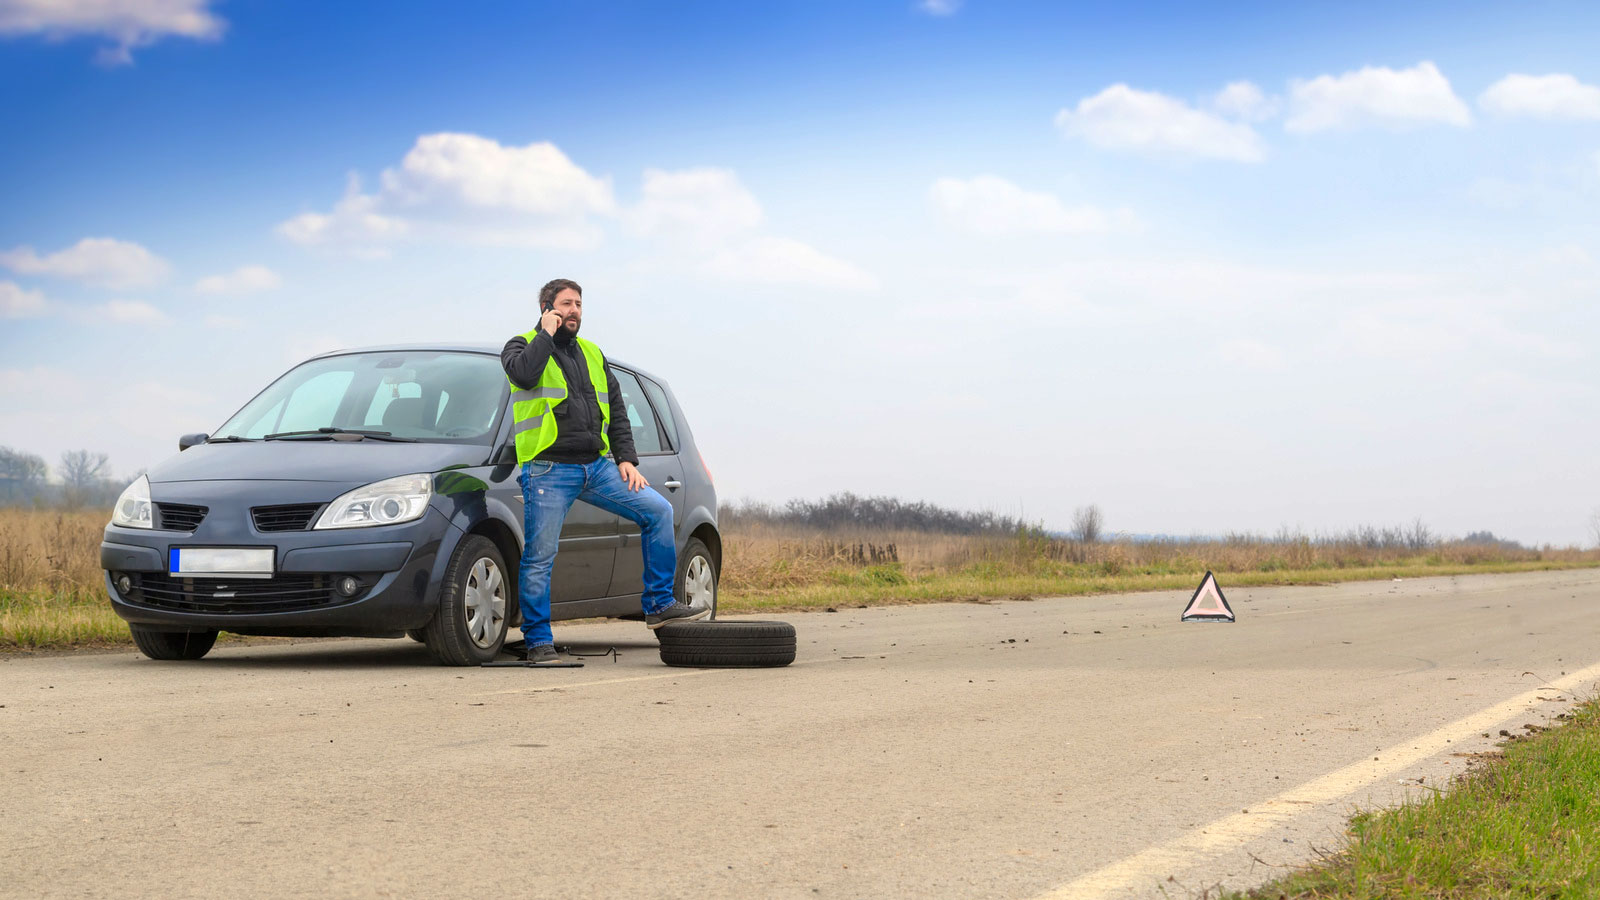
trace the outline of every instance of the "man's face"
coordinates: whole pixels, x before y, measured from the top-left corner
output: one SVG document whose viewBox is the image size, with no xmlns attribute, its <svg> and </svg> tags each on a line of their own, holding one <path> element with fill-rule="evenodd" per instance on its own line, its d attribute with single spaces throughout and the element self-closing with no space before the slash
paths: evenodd
<svg viewBox="0 0 1600 900">
<path fill-rule="evenodd" d="M 569 335 L 576 335 L 581 325 L 583 301 L 581 295 L 575 290 L 567 287 L 558 292 L 554 299 L 553 310 L 563 317 L 561 329 L 566 331 Z"/>
</svg>

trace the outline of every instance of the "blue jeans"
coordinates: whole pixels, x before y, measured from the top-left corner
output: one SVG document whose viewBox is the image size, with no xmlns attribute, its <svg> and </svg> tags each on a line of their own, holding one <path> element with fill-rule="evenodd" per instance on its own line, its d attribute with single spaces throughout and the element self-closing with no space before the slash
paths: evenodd
<svg viewBox="0 0 1600 900">
<path fill-rule="evenodd" d="M 622 480 L 616 461 L 603 457 L 589 464 L 554 463 L 536 460 L 524 463 L 518 476 L 524 500 L 524 546 L 519 568 L 519 595 L 525 641 L 528 647 L 554 643 L 550 623 L 550 582 L 564 519 L 574 500 L 580 500 L 635 522 L 641 527 L 644 573 L 641 603 L 644 614 L 652 614 L 673 605 L 673 582 L 677 565 L 672 504 L 650 486 L 631 492 Z"/>
</svg>

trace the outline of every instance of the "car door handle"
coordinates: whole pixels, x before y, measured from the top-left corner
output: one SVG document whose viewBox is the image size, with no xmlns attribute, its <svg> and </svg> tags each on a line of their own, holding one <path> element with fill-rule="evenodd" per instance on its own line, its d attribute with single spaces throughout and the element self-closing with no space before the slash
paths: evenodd
<svg viewBox="0 0 1600 900">
<path fill-rule="evenodd" d="M 664 486 L 670 490 L 676 490 L 682 486 L 681 482 L 674 480 L 668 480 L 663 483 Z"/>
</svg>

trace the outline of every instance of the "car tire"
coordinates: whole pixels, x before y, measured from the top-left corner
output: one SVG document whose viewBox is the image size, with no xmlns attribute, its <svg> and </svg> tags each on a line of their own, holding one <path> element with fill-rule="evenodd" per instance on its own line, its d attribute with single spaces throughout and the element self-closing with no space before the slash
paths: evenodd
<svg viewBox="0 0 1600 900">
<path fill-rule="evenodd" d="M 497 546 L 483 535 L 469 535 L 461 541 L 446 569 L 435 615 L 422 630 L 423 642 L 439 663 L 454 666 L 470 666 L 492 661 L 500 651 L 506 631 L 508 611 L 514 583 Z"/>
<path fill-rule="evenodd" d="M 130 631 L 139 651 L 152 660 L 197 660 L 205 656 L 212 648 L 218 636 L 218 631 L 178 632 L 155 630 L 136 625 L 130 624 Z"/>
<path fill-rule="evenodd" d="M 796 631 L 790 623 L 776 621 L 701 621 L 670 622 L 656 630 L 662 663 L 671 666 L 714 668 L 779 667 L 790 665 L 796 657 Z"/>
<path fill-rule="evenodd" d="M 708 619 L 715 619 L 718 588 L 718 574 L 713 556 L 704 542 L 696 538 L 689 538 L 679 559 L 674 585 L 674 596 L 677 601 L 698 609 L 710 608 Z"/>
</svg>

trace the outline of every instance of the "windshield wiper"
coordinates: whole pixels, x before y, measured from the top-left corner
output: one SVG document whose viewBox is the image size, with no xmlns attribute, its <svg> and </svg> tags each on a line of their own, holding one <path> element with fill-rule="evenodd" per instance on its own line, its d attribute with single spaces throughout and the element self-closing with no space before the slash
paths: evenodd
<svg viewBox="0 0 1600 900">
<path fill-rule="evenodd" d="M 230 435 L 208 438 L 204 443 L 229 442 L 250 442 L 258 439 L 249 438 L 236 435 Z"/>
<path fill-rule="evenodd" d="M 394 436 L 392 433 L 384 431 L 345 429 L 337 427 L 322 427 L 314 430 L 284 432 L 265 435 L 264 440 L 287 439 L 327 439 L 332 440 L 334 435 L 343 434 L 359 435 L 363 438 L 374 438 L 380 440 L 399 442 L 417 442 L 414 438 Z"/>
</svg>

